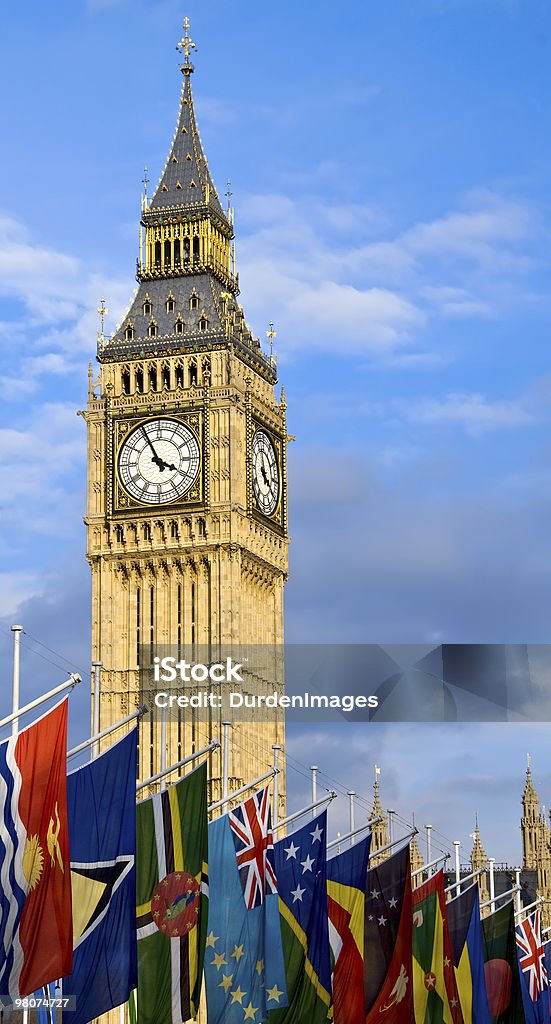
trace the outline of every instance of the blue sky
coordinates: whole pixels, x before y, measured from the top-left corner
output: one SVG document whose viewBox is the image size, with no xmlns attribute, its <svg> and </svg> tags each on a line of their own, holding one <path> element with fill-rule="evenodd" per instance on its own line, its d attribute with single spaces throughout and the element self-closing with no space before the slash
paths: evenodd
<svg viewBox="0 0 551 1024">
<path fill-rule="evenodd" d="M 242 298 L 248 321 L 262 339 L 272 318 L 293 443 L 290 450 L 291 575 L 287 593 L 287 637 L 292 641 L 549 642 L 551 461 L 549 430 L 550 210 L 549 60 L 551 11 L 543 0 L 399 0 L 376 4 L 311 4 L 196 3 L 73 0 L 46 7 L 32 1 L 4 13 L 0 92 L 3 144 L 0 211 L 0 465 L 2 469 L 0 556 L 0 635 L 9 679 L 10 622 L 21 620 L 30 634 L 85 670 L 88 663 L 89 586 L 84 554 L 85 431 L 74 410 L 85 406 L 87 363 L 94 356 L 99 298 L 106 297 L 112 329 L 133 293 L 141 181 L 146 163 L 153 186 L 159 178 L 176 120 L 180 76 L 175 48 L 186 12 L 198 47 L 193 85 L 201 135 L 219 193 L 231 178 Z M 389 799 L 407 818 L 414 809 L 450 837 L 468 838 L 477 808 L 486 846 L 498 859 L 519 860 L 518 801 L 527 750 L 531 750 L 543 801 L 551 800 L 547 726 L 382 727 L 366 732 L 308 732 L 309 756 L 346 785 L 368 794 L 375 760 L 382 765 Z M 31 654 L 28 640 L 23 693 L 28 695 L 59 679 L 59 669 Z M 73 732 L 87 731 L 86 693 L 74 700 Z M 304 762 L 305 738 L 295 727 L 290 734 L 290 752 Z M 302 776 L 290 774 L 296 803 L 301 799 Z M 333 818 L 336 828 L 347 814 L 344 806 Z"/>
</svg>

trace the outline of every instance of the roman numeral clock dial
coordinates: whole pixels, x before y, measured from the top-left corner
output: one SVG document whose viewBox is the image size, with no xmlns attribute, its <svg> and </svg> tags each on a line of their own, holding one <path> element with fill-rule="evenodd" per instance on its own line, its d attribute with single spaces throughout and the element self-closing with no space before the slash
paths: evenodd
<svg viewBox="0 0 551 1024">
<path fill-rule="evenodd" d="M 272 516 L 278 504 L 280 488 L 280 477 L 278 463 L 273 443 L 265 431 L 257 429 L 252 439 L 252 482 L 254 496 L 259 509 L 265 516 Z"/>
<path fill-rule="evenodd" d="M 139 424 L 128 435 L 121 445 L 118 458 L 118 473 L 121 484 L 130 497 L 144 504 L 155 505 L 165 504 L 182 498 L 192 486 L 198 474 L 200 462 L 200 450 L 198 441 L 191 429 L 181 421 L 169 418 L 155 418 Z"/>
</svg>

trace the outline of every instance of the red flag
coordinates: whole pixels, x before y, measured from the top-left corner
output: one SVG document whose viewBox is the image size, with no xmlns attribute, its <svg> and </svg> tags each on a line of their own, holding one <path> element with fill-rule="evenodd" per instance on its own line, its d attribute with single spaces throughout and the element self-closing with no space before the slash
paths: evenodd
<svg viewBox="0 0 551 1024">
<path fill-rule="evenodd" d="M 0 747 L 0 800 L 1 816 L 0 871 L 5 882 L 2 894 L 8 912 L 3 914 L 0 926 L 0 994 L 14 998 L 31 994 L 41 986 L 70 973 L 72 969 L 72 910 L 66 791 L 67 703 L 66 698 L 51 711 Z"/>
<path fill-rule="evenodd" d="M 408 846 L 368 872 L 366 888 L 365 919 L 365 957 L 366 1024 L 414 1024 L 412 973 L 412 899 L 410 853 Z"/>
<path fill-rule="evenodd" d="M 335 1024 L 363 1024 L 365 1017 L 364 988 L 364 918 L 365 886 L 371 836 L 368 837 L 327 862 L 327 880 L 329 931 L 330 942 L 334 960 L 333 979 L 333 1017 Z"/>
</svg>

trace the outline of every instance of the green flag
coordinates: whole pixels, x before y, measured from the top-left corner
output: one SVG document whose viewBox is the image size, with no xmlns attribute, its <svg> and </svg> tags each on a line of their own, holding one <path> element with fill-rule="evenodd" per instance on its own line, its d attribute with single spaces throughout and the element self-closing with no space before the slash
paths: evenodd
<svg viewBox="0 0 551 1024">
<path fill-rule="evenodd" d="M 489 1006 L 492 1024 L 524 1024 L 525 1020 L 523 1008 L 516 943 L 513 903 L 510 901 L 482 921 L 482 933 L 485 965 L 484 969 Z"/>
<path fill-rule="evenodd" d="M 174 785 L 137 806 L 137 853 L 136 864 L 138 963 L 138 987 L 137 1008 L 138 1024 L 179 1024 L 194 1017 L 198 1012 L 207 926 L 208 901 L 207 772 L 205 763 Z"/>
</svg>

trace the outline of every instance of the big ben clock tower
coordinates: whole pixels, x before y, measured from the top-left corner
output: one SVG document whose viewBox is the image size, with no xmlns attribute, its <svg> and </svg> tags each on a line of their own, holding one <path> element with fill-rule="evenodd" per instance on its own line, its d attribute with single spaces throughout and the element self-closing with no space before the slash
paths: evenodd
<svg viewBox="0 0 551 1024">
<path fill-rule="evenodd" d="M 238 279 L 234 268 L 232 214 L 222 208 L 208 169 L 196 123 L 191 88 L 190 40 L 187 19 L 181 44 L 183 80 L 179 118 L 168 158 L 153 198 L 143 197 L 136 293 L 123 320 L 110 338 L 101 335 L 98 347 L 99 377 L 90 379 L 87 411 L 88 459 L 87 555 L 92 575 L 92 660 L 102 661 L 100 723 L 103 730 L 139 705 L 140 654 L 144 645 L 207 650 L 214 662 L 222 647 L 233 644 L 280 645 L 283 641 L 283 589 L 287 574 L 287 525 L 285 401 L 274 398 L 275 364 L 252 335 L 238 301 Z M 262 773 L 273 760 L 272 744 L 283 744 L 283 723 L 244 723 L 233 727 L 229 762 L 230 790 Z M 215 710 L 206 722 L 185 714 L 167 729 L 166 763 L 170 765 L 221 736 L 221 723 Z M 160 769 L 160 727 L 146 717 L 140 731 L 140 776 L 145 779 Z M 216 799 L 220 788 L 220 753 L 212 757 L 211 796 Z"/>
</svg>

